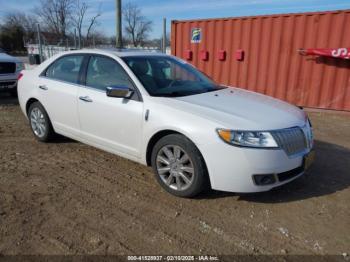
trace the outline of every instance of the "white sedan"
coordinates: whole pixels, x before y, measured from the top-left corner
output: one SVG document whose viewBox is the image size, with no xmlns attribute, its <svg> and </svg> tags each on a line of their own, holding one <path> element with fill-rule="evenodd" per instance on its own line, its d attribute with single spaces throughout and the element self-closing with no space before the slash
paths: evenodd
<svg viewBox="0 0 350 262">
<path fill-rule="evenodd" d="M 46 61 L 33 70 L 21 72 L 18 88 L 20 106 L 27 117 L 34 135 L 39 141 L 48 142 L 57 133 L 146 165 L 153 167 L 157 180 L 164 189 L 177 196 L 193 197 L 208 187 L 217 190 L 236 192 L 256 192 L 265 191 L 289 182 L 302 175 L 312 159 L 313 139 L 311 125 L 304 111 L 295 106 L 264 95 L 236 88 L 220 85 L 214 82 L 187 62 L 172 56 L 154 53 L 94 49 L 75 51 L 59 54 Z"/>
</svg>

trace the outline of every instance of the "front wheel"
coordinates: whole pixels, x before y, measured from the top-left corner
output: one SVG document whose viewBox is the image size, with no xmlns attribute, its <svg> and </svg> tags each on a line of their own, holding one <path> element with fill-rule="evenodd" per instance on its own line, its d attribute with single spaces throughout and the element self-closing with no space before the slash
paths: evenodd
<svg viewBox="0 0 350 262">
<path fill-rule="evenodd" d="M 177 134 L 171 134 L 160 139 L 155 145 L 152 152 L 152 166 L 156 175 L 157 180 L 162 187 L 171 194 L 182 197 L 192 197 L 207 189 L 209 184 L 206 166 L 203 158 L 196 146 L 187 137 Z"/>
<path fill-rule="evenodd" d="M 38 102 L 35 102 L 29 106 L 28 115 L 31 129 L 36 139 L 42 142 L 47 142 L 51 140 L 54 136 L 55 134 L 50 120 L 46 111 L 42 105 Z"/>
</svg>

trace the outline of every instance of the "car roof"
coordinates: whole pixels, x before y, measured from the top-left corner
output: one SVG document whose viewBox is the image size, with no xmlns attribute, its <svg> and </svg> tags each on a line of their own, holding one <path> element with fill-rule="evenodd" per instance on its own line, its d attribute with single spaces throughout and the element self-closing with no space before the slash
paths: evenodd
<svg viewBox="0 0 350 262">
<path fill-rule="evenodd" d="M 101 49 L 97 48 L 95 49 L 84 49 L 71 51 L 65 52 L 68 53 L 72 53 L 70 54 L 77 53 L 83 53 L 104 54 L 110 54 L 115 55 L 119 57 L 134 56 L 169 56 L 165 54 L 158 51 L 152 50 L 147 50 L 147 51 L 136 49 L 125 49 L 109 48 L 105 48 Z"/>
</svg>

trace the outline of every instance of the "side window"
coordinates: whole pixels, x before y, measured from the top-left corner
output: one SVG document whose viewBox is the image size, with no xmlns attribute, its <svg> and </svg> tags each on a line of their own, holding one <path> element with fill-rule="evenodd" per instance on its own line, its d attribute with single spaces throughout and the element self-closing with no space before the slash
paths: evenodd
<svg viewBox="0 0 350 262">
<path fill-rule="evenodd" d="M 65 56 L 57 60 L 51 65 L 49 67 L 46 71 L 45 76 L 49 78 L 60 80 L 73 83 L 78 83 L 78 80 L 80 68 L 83 60 L 83 56 L 81 55 L 68 55 L 70 56 Z"/>
<path fill-rule="evenodd" d="M 129 79 L 128 75 L 124 70 L 117 62 L 112 59 L 106 57 L 98 56 L 94 56 L 90 58 L 88 66 L 86 78 L 86 85 L 100 90 L 105 91 L 106 87 L 121 86 L 126 87 L 133 88 L 133 86 Z"/>
</svg>

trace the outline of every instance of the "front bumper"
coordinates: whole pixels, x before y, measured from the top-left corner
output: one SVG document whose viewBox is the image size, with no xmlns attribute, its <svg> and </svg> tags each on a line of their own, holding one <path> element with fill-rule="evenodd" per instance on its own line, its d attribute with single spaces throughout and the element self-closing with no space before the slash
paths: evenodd
<svg viewBox="0 0 350 262">
<path fill-rule="evenodd" d="M 19 72 L 18 73 L 2 75 L 0 73 L 0 92 L 3 91 L 11 91 L 16 89 L 17 84 L 17 80 Z"/>
<path fill-rule="evenodd" d="M 306 155 L 310 154 L 310 150 L 307 150 L 301 154 L 296 156 L 290 157 L 281 149 L 262 149 L 242 148 L 229 145 L 221 142 L 200 146 L 200 150 L 205 159 L 209 174 L 212 189 L 223 191 L 246 193 L 253 192 L 261 192 L 270 190 L 275 187 L 285 184 L 304 174 L 304 171 L 310 163 L 310 157 L 305 158 Z M 267 174 L 273 174 L 275 181 L 273 184 L 265 185 L 257 185 L 253 177 L 255 175 L 264 175 Z"/>
</svg>

